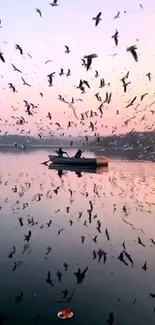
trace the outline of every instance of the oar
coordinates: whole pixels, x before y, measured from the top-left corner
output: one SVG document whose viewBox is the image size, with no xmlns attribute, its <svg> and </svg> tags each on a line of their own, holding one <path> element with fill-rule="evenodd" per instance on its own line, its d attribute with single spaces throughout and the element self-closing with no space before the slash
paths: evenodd
<svg viewBox="0 0 155 325">
<path fill-rule="evenodd" d="M 50 163 L 50 158 L 49 160 L 41 163 L 42 164 L 46 165 L 49 161 Z"/>
</svg>

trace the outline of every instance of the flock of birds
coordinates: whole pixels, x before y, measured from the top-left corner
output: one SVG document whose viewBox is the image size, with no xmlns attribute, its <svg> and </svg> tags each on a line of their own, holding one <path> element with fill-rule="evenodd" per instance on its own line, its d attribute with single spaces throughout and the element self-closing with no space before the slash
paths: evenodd
<svg viewBox="0 0 155 325">
<path fill-rule="evenodd" d="M 89 134 L 91 132 L 94 137 L 98 137 L 99 135 L 98 128 L 104 128 L 108 131 L 109 127 L 107 123 L 103 123 L 102 117 L 104 116 L 107 110 L 108 106 L 112 101 L 112 91 L 109 92 L 108 88 L 112 86 L 110 82 L 106 82 L 104 78 L 100 76 L 99 71 L 95 70 L 94 77 L 96 79 L 100 77 L 99 90 L 106 88 L 105 95 L 104 93 L 105 98 L 98 92 L 94 94 L 99 106 L 93 110 L 92 108 L 77 114 L 76 105 L 79 102 L 84 102 L 84 97 L 77 98 L 73 97 L 69 100 L 64 96 L 58 93 L 58 100 L 65 104 L 67 104 L 69 109 L 71 108 L 73 113 L 68 116 L 69 121 L 67 127 L 63 125 L 58 121 L 54 121 L 50 110 L 46 116 L 49 120 L 49 125 L 45 125 L 47 120 L 41 119 L 34 121 L 38 131 L 38 137 L 41 141 L 44 137 L 45 133 L 51 136 L 57 135 L 64 136 L 66 131 L 70 130 L 72 134 L 73 128 L 83 128 L 82 137 L 85 133 Z M 126 103 L 126 108 L 133 107 L 133 113 L 121 118 L 124 119 L 122 126 L 124 128 L 129 127 L 129 123 L 135 124 L 131 131 L 135 131 L 137 126 L 141 123 L 144 123 L 144 130 L 154 130 L 154 122 L 151 126 L 147 121 L 147 113 L 154 115 L 154 111 L 151 106 L 155 104 L 155 100 L 146 105 L 144 109 L 141 109 L 142 102 L 146 96 L 149 96 L 149 91 L 147 91 L 140 96 L 140 103 L 137 96 L 135 96 Z M 32 130 L 26 130 L 29 124 L 29 119 L 27 120 L 26 116 L 34 116 L 38 113 L 39 103 L 35 104 L 25 99 L 23 99 L 26 115 L 18 114 L 19 108 L 12 106 L 13 112 L 17 111 L 17 115 L 11 115 L 11 124 L 8 119 L 3 122 L 2 116 L 0 120 L 3 128 L 13 126 L 20 135 L 26 135 L 27 141 L 29 144 L 31 141 Z M 81 64 L 87 72 L 93 68 L 93 62 L 98 56 L 95 52 L 84 56 L 81 60 Z M 84 94 L 92 88 L 90 81 L 81 78 L 79 82 L 75 87 L 80 90 L 82 95 Z M 128 70 L 124 76 L 120 78 L 124 92 L 124 94 L 128 93 L 128 86 L 132 83 L 129 81 L 130 73 Z M 23 86 L 32 87 L 32 86 L 25 78 L 21 69 L 17 67 L 12 63 L 10 63 L 15 73 L 21 74 L 21 79 L 23 83 Z M 135 62 L 138 62 L 137 45 L 132 45 L 126 48 L 126 51 L 131 53 Z M 53 87 L 54 78 L 57 72 L 53 71 L 47 75 L 47 80 L 49 87 Z M 95 29 L 102 22 L 102 12 L 99 12 L 96 16 L 91 19 L 95 22 Z M 65 72 L 64 68 L 60 68 L 59 77 L 66 75 L 67 78 L 71 76 L 72 72 L 68 67 Z M 117 49 L 119 45 L 119 33 L 117 28 L 112 38 Z M 19 44 L 15 44 L 15 48 L 24 59 L 26 54 Z M 18 95 L 18 90 L 13 82 L 9 82 L 8 86 L 13 93 Z M 0 62 L 3 64 L 8 64 L 5 58 L 5 54 L 0 50 Z M 64 45 L 66 55 L 72 55 L 72 51 L 68 45 Z M 43 19 L 42 9 L 36 7 L 36 13 Z M 49 6 L 56 7 L 60 6 L 58 1 L 52 1 Z M 119 10 L 114 17 L 113 20 L 121 19 Z M 111 130 L 112 134 L 118 132 L 117 124 Z M 150 83 L 152 77 L 151 72 L 146 74 Z M 42 90 L 39 94 L 42 99 L 45 96 Z M 0 21 L 1 34 L 3 31 L 2 21 Z M 120 115 L 120 110 L 116 108 L 116 115 Z M 45 64 L 49 64 L 53 60 L 46 60 Z M 32 59 L 33 59 L 30 53 L 26 53 Z M 7 130 L 4 135 L 10 135 Z M 142 4 L 140 4 L 140 9 L 143 10 Z M 23 103 L 17 102 L 21 107 Z M 1 129 L 0 131 L 1 135 L 3 132 Z M 127 14 L 126 10 L 123 14 Z M 63 113 L 66 114 L 66 109 Z M 22 125 L 24 128 L 20 129 Z M 113 56 L 117 55 L 116 52 Z"/>
</svg>

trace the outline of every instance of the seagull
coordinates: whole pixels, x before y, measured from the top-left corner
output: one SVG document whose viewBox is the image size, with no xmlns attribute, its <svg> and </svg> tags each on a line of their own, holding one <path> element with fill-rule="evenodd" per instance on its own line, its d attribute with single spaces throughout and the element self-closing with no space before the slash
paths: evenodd
<svg viewBox="0 0 155 325">
<path fill-rule="evenodd" d="M 15 44 L 15 47 L 18 51 L 19 49 L 20 54 L 23 55 L 23 51 L 21 47 L 17 44 Z"/>
<path fill-rule="evenodd" d="M 96 69 L 95 71 L 95 77 L 97 78 L 99 75 L 98 71 Z"/>
<path fill-rule="evenodd" d="M 151 81 L 151 73 L 150 72 L 145 75 L 148 77 L 149 81 Z"/>
<path fill-rule="evenodd" d="M 40 15 L 41 18 L 42 16 L 42 14 L 40 9 L 36 8 L 36 12 Z"/>
<path fill-rule="evenodd" d="M 85 54 L 84 59 L 87 59 L 86 67 L 87 71 L 88 71 L 92 63 L 92 59 L 95 58 L 99 57 L 97 55 L 97 54 L 89 54 L 91 55 L 86 55 Z"/>
<path fill-rule="evenodd" d="M 135 45 L 131 45 L 133 46 L 127 47 L 126 51 L 128 52 L 132 52 L 130 53 L 132 54 L 135 61 L 138 62 L 138 56 L 136 52 L 137 46 Z"/>
<path fill-rule="evenodd" d="M 117 14 L 114 18 L 115 19 L 116 19 L 120 17 L 120 12 L 119 10 Z"/>
<path fill-rule="evenodd" d="M 99 88 L 103 88 L 105 85 L 105 81 L 103 77 L 101 80 L 100 78 L 100 84 Z"/>
<path fill-rule="evenodd" d="M 27 85 L 27 86 L 31 87 L 31 85 L 27 83 L 24 79 L 25 78 L 21 78 L 23 82 L 23 85 Z"/>
<path fill-rule="evenodd" d="M 136 95 L 132 101 L 130 101 L 130 103 L 125 107 L 127 108 L 131 106 L 132 106 L 135 101 L 137 97 Z"/>
<path fill-rule="evenodd" d="M 15 72 L 16 71 L 22 73 L 22 71 L 17 68 L 12 64 L 11 64 Z"/>
<path fill-rule="evenodd" d="M 119 37 L 118 33 L 119 34 L 117 30 L 116 30 L 115 34 L 111 37 L 114 39 L 116 47 L 118 44 L 118 35 Z"/>
<path fill-rule="evenodd" d="M 66 50 L 65 53 L 69 54 L 71 52 L 68 46 L 65 45 Z"/>
<path fill-rule="evenodd" d="M 60 76 L 64 75 L 64 69 L 61 68 L 61 70 L 59 74 Z"/>
<path fill-rule="evenodd" d="M 0 50 L 0 57 L 1 61 L 5 63 L 5 60 L 2 52 Z"/>
<path fill-rule="evenodd" d="M 71 72 L 69 68 L 68 71 L 66 75 L 68 78 L 71 74 Z"/>
<path fill-rule="evenodd" d="M 44 63 L 46 64 L 50 62 L 54 62 L 52 60 L 48 60 Z"/>
<path fill-rule="evenodd" d="M 102 14 L 102 12 L 98 12 L 100 13 L 95 17 L 94 17 L 91 19 L 95 20 L 95 25 L 96 27 L 99 23 L 99 21 L 103 20 L 100 18 Z"/>
<path fill-rule="evenodd" d="M 53 0 L 53 3 L 50 3 L 51 6 L 58 6 L 58 2 L 57 4 L 58 0 Z"/>
</svg>

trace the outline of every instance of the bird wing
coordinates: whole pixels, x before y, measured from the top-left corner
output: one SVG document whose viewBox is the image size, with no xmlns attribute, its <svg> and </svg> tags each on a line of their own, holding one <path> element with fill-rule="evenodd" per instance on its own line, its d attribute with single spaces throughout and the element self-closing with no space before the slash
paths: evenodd
<svg viewBox="0 0 155 325">
<path fill-rule="evenodd" d="M 101 17 L 102 13 L 103 12 L 99 12 L 99 13 L 96 17 L 96 19 L 99 19 Z"/>
</svg>

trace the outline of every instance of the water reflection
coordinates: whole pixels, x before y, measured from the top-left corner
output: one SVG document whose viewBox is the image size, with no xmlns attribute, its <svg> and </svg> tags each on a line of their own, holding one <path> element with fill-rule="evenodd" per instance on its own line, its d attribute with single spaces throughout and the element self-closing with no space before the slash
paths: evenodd
<svg viewBox="0 0 155 325">
<path fill-rule="evenodd" d="M 154 163 L 141 163 L 115 160 L 111 160 L 108 169 L 103 169 L 101 173 L 78 171 L 83 176 L 78 178 L 76 172 L 63 169 L 61 178 L 56 175 L 60 169 L 51 169 L 39 163 L 46 160 L 49 153 L 45 151 L 28 154 L 0 154 L 1 165 L 0 176 L 0 251 L 1 261 L 0 276 L 1 280 L 0 285 L 1 292 L 0 299 L 0 318 L 2 313 L 5 318 L 4 324 L 33 324 L 37 321 L 41 324 L 58 324 L 57 313 L 61 308 L 69 308 L 74 311 L 73 324 L 83 325 L 90 324 L 97 325 L 106 324 L 107 320 L 122 325 L 153 324 L 155 315 L 153 311 L 155 303 L 154 298 L 155 290 L 154 283 L 155 263 L 154 259 L 155 249 L 155 174 Z"/>
<path fill-rule="evenodd" d="M 82 173 L 91 173 L 100 175 L 101 174 L 108 172 L 108 167 L 99 167 L 93 166 L 95 167 L 83 166 L 74 166 L 58 165 L 51 163 L 48 168 L 53 170 L 57 170 L 58 172 L 58 176 L 61 177 L 61 176 L 69 171 L 69 172 L 73 172 L 79 177 L 81 176 L 82 178 Z"/>
</svg>

